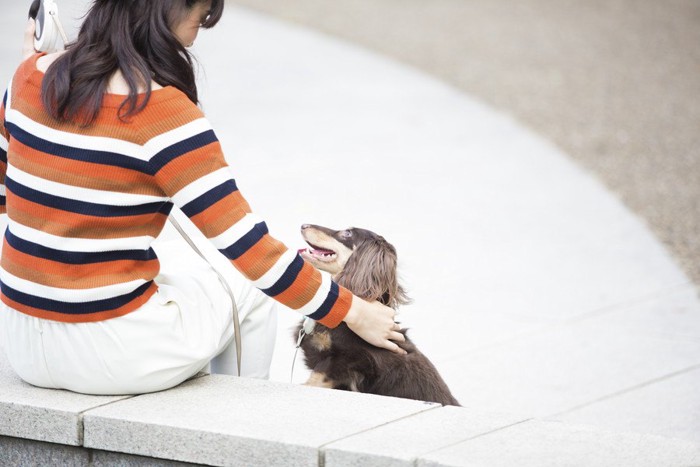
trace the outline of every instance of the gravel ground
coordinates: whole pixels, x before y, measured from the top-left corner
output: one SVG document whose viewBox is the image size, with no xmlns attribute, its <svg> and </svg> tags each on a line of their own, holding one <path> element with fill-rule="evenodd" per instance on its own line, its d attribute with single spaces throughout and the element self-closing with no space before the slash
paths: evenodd
<svg viewBox="0 0 700 467">
<path fill-rule="evenodd" d="M 696 283 L 700 285 L 700 67 L 700 3 L 696 0 L 525 0 L 518 2 L 495 0 L 231 0 L 236 3 L 339 36 L 425 70 L 508 113 L 553 142 L 617 193 L 630 209 L 642 216 Z"/>
</svg>

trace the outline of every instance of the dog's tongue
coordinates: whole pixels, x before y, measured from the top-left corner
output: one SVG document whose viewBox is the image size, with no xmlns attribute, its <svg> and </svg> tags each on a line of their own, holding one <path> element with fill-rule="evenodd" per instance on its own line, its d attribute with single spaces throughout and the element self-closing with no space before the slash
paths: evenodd
<svg viewBox="0 0 700 467">
<path fill-rule="evenodd" d="M 330 255 L 334 254 L 334 252 L 330 250 L 321 249 L 313 248 L 308 248 L 299 249 L 297 253 L 301 253 L 307 251 L 312 254 L 319 255 Z"/>
</svg>

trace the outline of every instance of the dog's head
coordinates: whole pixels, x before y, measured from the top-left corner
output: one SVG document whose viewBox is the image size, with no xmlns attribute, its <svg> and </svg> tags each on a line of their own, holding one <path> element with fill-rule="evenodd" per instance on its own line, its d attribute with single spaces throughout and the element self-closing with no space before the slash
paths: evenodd
<svg viewBox="0 0 700 467">
<path fill-rule="evenodd" d="M 409 302 L 407 295 L 398 281 L 397 266 L 397 256 L 395 248 L 381 236 L 366 229 L 352 228 L 338 231 L 319 226 L 306 224 L 301 227 L 303 237 L 310 247 L 299 251 L 301 256 L 317 268 L 330 273 L 338 284 L 347 288 L 356 295 L 367 300 L 377 300 L 393 308 Z"/>
</svg>

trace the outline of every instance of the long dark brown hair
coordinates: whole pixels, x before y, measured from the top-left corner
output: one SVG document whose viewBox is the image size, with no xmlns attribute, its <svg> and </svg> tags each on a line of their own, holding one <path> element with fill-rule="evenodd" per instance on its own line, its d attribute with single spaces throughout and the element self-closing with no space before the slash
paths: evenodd
<svg viewBox="0 0 700 467">
<path fill-rule="evenodd" d="M 192 56 L 172 32 L 172 28 L 181 21 L 196 4 L 205 0 L 95 0 L 84 20 L 76 40 L 67 46 L 67 51 L 48 68 L 42 84 L 42 101 L 49 113 L 59 121 L 71 121 L 87 126 L 93 123 L 99 114 L 110 79 L 117 70 L 121 71 L 130 91 L 118 110 L 119 119 L 126 119 L 144 109 L 151 95 L 151 80 L 162 86 L 173 86 L 181 91 L 194 103 L 199 103 Z M 213 0 L 210 14 L 202 24 L 202 28 L 212 28 L 219 20 L 223 12 L 224 0 Z M 145 87 L 145 94 L 139 97 L 139 86 Z"/>
</svg>

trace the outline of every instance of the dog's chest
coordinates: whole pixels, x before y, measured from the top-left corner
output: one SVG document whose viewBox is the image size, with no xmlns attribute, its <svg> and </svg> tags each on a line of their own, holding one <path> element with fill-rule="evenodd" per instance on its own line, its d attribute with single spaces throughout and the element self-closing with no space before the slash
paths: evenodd
<svg viewBox="0 0 700 467">
<path fill-rule="evenodd" d="M 308 347 L 312 348 L 308 350 L 312 350 L 316 352 L 327 352 L 331 350 L 332 340 L 331 333 L 325 330 L 320 330 L 308 336 Z M 307 351 L 307 347 L 305 347 L 305 351 Z"/>
<path fill-rule="evenodd" d="M 343 361 L 353 361 L 358 358 L 363 352 L 367 344 L 346 326 L 345 323 L 341 323 L 338 327 L 331 329 L 317 323 L 313 333 L 304 338 L 301 345 L 308 368 L 314 368 L 320 362 L 324 360 L 331 361 L 335 361 L 339 359 Z"/>
</svg>

